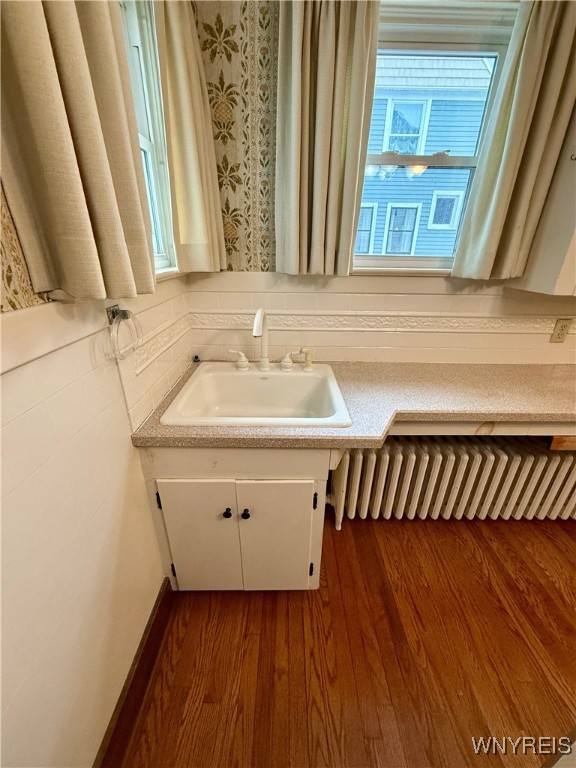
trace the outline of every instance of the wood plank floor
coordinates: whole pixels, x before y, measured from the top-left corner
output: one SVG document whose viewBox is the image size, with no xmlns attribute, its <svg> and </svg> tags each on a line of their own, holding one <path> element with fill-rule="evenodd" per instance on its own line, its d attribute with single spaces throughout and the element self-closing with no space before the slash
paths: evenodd
<svg viewBox="0 0 576 768">
<path fill-rule="evenodd" d="M 345 521 L 342 532 L 334 531 L 329 513 L 325 529 L 321 589 L 311 592 L 243 593 L 180 593 L 162 651 L 123 763 L 123 768 L 284 768 L 328 767 L 441 768 L 541 766 L 547 757 L 533 755 L 475 755 L 471 737 L 567 736 L 576 721 L 575 615 L 576 521 Z"/>
</svg>

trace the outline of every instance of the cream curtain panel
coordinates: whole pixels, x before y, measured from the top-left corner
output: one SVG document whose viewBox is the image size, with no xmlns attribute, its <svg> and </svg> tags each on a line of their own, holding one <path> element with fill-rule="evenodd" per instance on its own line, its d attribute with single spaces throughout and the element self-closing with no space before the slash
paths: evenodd
<svg viewBox="0 0 576 768">
<path fill-rule="evenodd" d="M 507 57 L 479 156 L 479 169 L 474 179 L 452 272 L 453 276 L 479 279 L 520 277 L 524 273 L 533 240 L 564 139 L 576 97 L 576 2 L 530 2 L 524 0 L 520 6 Z"/>
<path fill-rule="evenodd" d="M 5 0 L 1 5 L 2 47 L 2 172 L 8 201 L 28 265 L 34 289 L 38 292 L 61 289 L 77 298 L 131 297 L 155 291 L 149 217 L 118 4 L 102 2 L 24 2 Z"/>
<path fill-rule="evenodd" d="M 337 0 L 287 0 L 280 3 L 276 172 L 276 270 L 292 274 L 349 274 L 358 216 L 374 86 L 379 2 L 356 0 L 341 3 Z"/>
<path fill-rule="evenodd" d="M 181 272 L 216 271 L 226 268 L 224 239 L 210 107 L 199 42 L 191 3 L 177 0 L 155 2 L 155 18 L 161 74 L 171 189 L 173 226 L 178 267 Z"/>
</svg>

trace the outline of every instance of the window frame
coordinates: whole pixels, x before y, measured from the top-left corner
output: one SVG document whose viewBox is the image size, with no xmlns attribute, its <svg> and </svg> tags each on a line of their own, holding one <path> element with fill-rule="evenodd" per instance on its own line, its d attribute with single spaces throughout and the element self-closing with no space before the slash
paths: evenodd
<svg viewBox="0 0 576 768">
<path fill-rule="evenodd" d="M 410 103 L 423 105 L 422 118 L 420 129 L 418 135 L 417 150 L 416 155 L 421 154 L 426 142 L 432 99 L 424 99 L 416 98 L 412 99 L 402 98 L 389 98 L 388 100 L 386 115 L 382 145 L 382 152 L 385 153 L 389 151 L 389 146 L 394 109 L 395 104 Z"/>
<path fill-rule="evenodd" d="M 435 7 L 410 1 L 381 5 L 378 50 L 421 54 L 441 52 L 465 55 L 485 53 L 490 56 L 497 55 L 492 81 L 486 104 L 475 156 L 471 157 L 443 155 L 402 155 L 392 152 L 383 152 L 379 155 L 366 155 L 366 165 L 381 165 L 398 166 L 425 165 L 430 168 L 447 167 L 471 168 L 473 174 L 506 56 L 511 31 L 517 10 L 512 2 L 500 2 L 501 25 L 493 25 L 493 10 L 495 3 L 476 3 L 472 12 L 467 7 L 459 14 L 452 4 L 439 2 Z M 354 253 L 351 274 L 445 275 L 450 273 L 454 258 L 428 255 L 404 257 L 386 255 L 374 256 Z M 467 194 L 462 196 L 459 212 L 465 210 L 467 199 Z M 386 243 L 386 227 L 383 243 Z"/>
<path fill-rule="evenodd" d="M 432 230 L 451 231 L 457 228 L 457 224 L 461 213 L 464 200 L 464 192 L 461 190 L 440 190 L 436 189 L 433 192 L 427 228 Z M 434 219 L 438 198 L 455 198 L 456 202 L 452 212 L 451 220 L 449 224 L 435 224 Z"/>
<path fill-rule="evenodd" d="M 120 4 L 125 43 L 140 49 L 138 60 L 142 90 L 135 88 L 132 61 L 128 58 L 135 109 L 145 114 L 151 139 L 138 132 L 139 145 L 143 162 L 143 173 L 148 199 L 151 223 L 153 228 L 153 250 L 155 274 L 159 277 L 177 271 L 177 266 L 172 224 L 172 216 L 163 105 L 156 43 L 153 2 L 139 0 L 121 0 Z M 164 246 L 163 252 L 157 252 L 156 239 Z"/>
<path fill-rule="evenodd" d="M 367 203 L 361 203 L 360 210 L 363 208 L 368 208 L 372 209 L 372 213 L 369 236 L 369 247 L 366 255 L 373 255 L 374 251 L 374 245 L 379 203 L 377 202 L 369 202 Z M 358 229 L 357 227 L 355 241 L 356 241 L 358 234 Z"/>
</svg>

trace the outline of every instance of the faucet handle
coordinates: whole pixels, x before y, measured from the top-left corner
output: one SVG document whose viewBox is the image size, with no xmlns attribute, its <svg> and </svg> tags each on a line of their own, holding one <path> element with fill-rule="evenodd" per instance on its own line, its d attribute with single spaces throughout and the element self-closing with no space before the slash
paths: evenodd
<svg viewBox="0 0 576 768">
<path fill-rule="evenodd" d="M 291 370 L 293 365 L 293 361 L 292 356 L 300 354 L 300 349 L 295 351 L 289 352 L 285 354 L 280 363 L 281 370 L 287 371 Z"/>
<path fill-rule="evenodd" d="M 305 355 L 305 360 L 304 365 L 302 370 L 305 372 L 309 372 L 313 371 L 312 360 L 312 350 L 308 348 L 301 348 L 300 353 Z"/>
<path fill-rule="evenodd" d="M 229 348 L 228 353 L 232 354 L 236 354 L 238 357 L 236 362 L 236 366 L 237 370 L 248 370 L 249 366 L 249 362 L 245 354 L 242 351 L 230 349 Z"/>
</svg>

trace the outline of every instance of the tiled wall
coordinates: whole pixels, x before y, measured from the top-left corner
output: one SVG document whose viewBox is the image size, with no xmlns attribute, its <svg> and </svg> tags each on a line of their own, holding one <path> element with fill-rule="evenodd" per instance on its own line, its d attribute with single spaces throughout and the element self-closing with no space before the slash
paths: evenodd
<svg viewBox="0 0 576 768">
<path fill-rule="evenodd" d="M 2 628 L 2 686 L 3 766 L 91 766 L 149 617 L 163 577 L 137 452 L 130 443 L 131 431 L 116 363 L 108 358 L 108 332 L 104 330 L 8 371 L 2 375 Z M 55 310 L 49 305 L 12 314 L 16 315 Z"/>
<path fill-rule="evenodd" d="M 286 352 L 305 346 L 313 348 L 316 360 L 339 361 L 517 363 L 576 363 L 576 321 L 565 344 L 550 344 L 549 340 L 556 318 L 576 316 L 576 298 L 541 296 L 503 287 L 440 277 L 392 276 L 354 276 L 346 278 L 294 277 L 277 274 L 222 273 L 215 275 L 191 275 L 188 280 L 192 353 L 206 359 L 230 359 L 227 348 L 242 348 L 252 360 L 258 355 L 259 343 L 250 333 L 254 311 L 261 306 L 269 309 L 270 358 L 277 361 Z"/>
<path fill-rule="evenodd" d="M 176 278 L 159 284 L 155 295 L 120 302 L 122 307 L 130 309 L 138 318 L 143 332 L 143 346 L 133 354 L 117 362 L 132 428 L 136 429 L 175 383 L 191 362 L 192 333 L 189 326 L 186 279 Z M 130 340 L 127 335 L 119 340 L 121 347 Z"/>
</svg>

